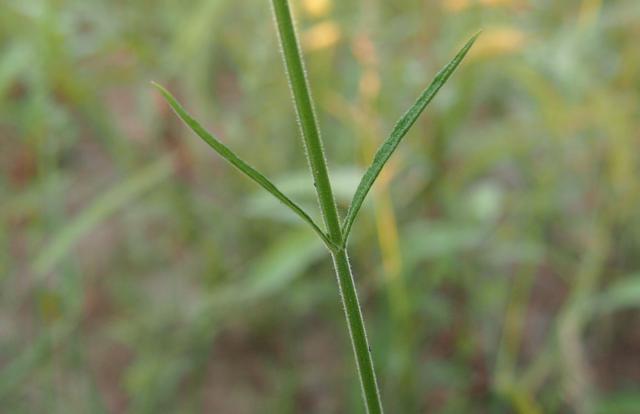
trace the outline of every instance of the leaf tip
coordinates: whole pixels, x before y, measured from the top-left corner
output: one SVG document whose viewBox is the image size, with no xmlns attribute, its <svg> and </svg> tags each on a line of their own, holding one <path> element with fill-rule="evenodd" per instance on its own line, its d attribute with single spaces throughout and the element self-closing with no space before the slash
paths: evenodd
<svg viewBox="0 0 640 414">
<path fill-rule="evenodd" d="M 158 83 L 155 81 L 151 80 L 150 82 L 149 80 L 150 85 L 151 85 L 159 89 L 163 87 Z"/>
<path fill-rule="evenodd" d="M 158 83 L 154 81 L 150 81 L 150 84 L 154 87 L 166 97 L 164 98 L 169 98 L 171 95 L 167 89 L 165 87 Z"/>
<path fill-rule="evenodd" d="M 465 49 L 470 49 L 483 32 L 483 29 L 481 29 L 477 31 L 467 42 Z"/>
</svg>

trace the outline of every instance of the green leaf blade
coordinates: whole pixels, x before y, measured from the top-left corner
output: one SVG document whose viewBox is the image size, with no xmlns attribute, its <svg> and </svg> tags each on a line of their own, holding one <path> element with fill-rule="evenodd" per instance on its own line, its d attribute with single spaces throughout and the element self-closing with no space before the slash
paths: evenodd
<svg viewBox="0 0 640 414">
<path fill-rule="evenodd" d="M 211 134 L 182 107 L 169 91 L 159 84 L 151 82 L 158 89 L 175 112 L 189 128 L 228 162 L 242 172 L 259 185 L 266 190 L 295 213 L 317 233 L 330 250 L 334 251 L 339 248 L 328 237 L 305 211 L 279 189 L 266 177 L 237 156 L 236 154 Z"/>
<path fill-rule="evenodd" d="M 352 227 L 365 199 L 384 166 L 396 149 L 401 141 L 415 123 L 421 114 L 448 80 L 465 57 L 481 33 L 476 33 L 463 47 L 457 54 L 444 68 L 440 70 L 431 83 L 422 93 L 414 104 L 398 121 L 387 139 L 377 151 L 371 164 L 360 181 L 342 225 L 342 233 L 343 237 L 341 247 L 344 248 Z"/>
</svg>

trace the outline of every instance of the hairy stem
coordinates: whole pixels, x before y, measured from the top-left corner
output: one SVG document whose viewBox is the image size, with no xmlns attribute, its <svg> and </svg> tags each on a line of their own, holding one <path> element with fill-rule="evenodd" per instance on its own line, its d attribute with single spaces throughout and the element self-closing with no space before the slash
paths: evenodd
<svg viewBox="0 0 640 414">
<path fill-rule="evenodd" d="M 373 414 L 382 414 L 383 411 L 374 368 L 363 319 L 351 270 L 346 249 L 332 255 L 337 277 L 342 300 L 354 352 L 365 405 L 368 413 Z"/>
<path fill-rule="evenodd" d="M 330 182 L 320 133 L 313 106 L 309 85 L 306 77 L 304 65 L 294 26 L 290 8 L 287 0 L 272 0 L 272 3 L 288 76 L 297 114 L 299 119 L 308 160 L 312 174 L 322 215 L 331 241 L 344 247 L 342 232 L 337 209 Z M 350 268 L 346 247 L 331 252 L 352 343 L 367 412 L 371 414 L 378 414 L 383 412 L 371 356 L 354 280 Z"/>
</svg>

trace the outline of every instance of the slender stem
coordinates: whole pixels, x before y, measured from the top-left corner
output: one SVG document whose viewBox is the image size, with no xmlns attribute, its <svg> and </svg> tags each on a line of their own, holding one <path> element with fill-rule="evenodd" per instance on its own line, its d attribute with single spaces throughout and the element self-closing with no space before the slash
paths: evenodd
<svg viewBox="0 0 640 414">
<path fill-rule="evenodd" d="M 337 277 L 343 305 L 354 352 L 364 400 L 368 414 L 382 414 L 383 410 L 377 383 L 376 376 L 366 332 L 355 285 L 350 266 L 346 249 L 332 255 L 335 269 Z"/>
<path fill-rule="evenodd" d="M 330 182 L 320 133 L 302 57 L 295 30 L 290 8 L 287 0 L 272 0 L 277 28 L 297 114 L 299 119 L 308 160 L 312 174 L 322 215 L 331 241 L 339 245 L 343 245 L 341 228 L 337 209 Z M 367 413 L 379 414 L 383 412 L 374 369 L 356 289 L 345 247 L 331 252 L 353 348 Z"/>
<path fill-rule="evenodd" d="M 330 237 L 334 243 L 340 243 L 341 235 L 339 220 L 327 169 L 322 142 L 307 78 L 289 6 L 287 0 L 272 0 L 280 41 L 294 101 L 301 129 L 307 155 L 314 181 L 323 218 Z"/>
</svg>

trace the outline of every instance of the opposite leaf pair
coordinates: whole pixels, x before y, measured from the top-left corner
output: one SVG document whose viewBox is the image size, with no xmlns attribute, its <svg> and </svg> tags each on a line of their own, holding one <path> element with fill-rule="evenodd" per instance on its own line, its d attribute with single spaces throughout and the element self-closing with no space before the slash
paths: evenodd
<svg viewBox="0 0 640 414">
<path fill-rule="evenodd" d="M 476 34 L 471 38 L 451 61 L 437 74 L 432 82 L 422 93 L 415 103 L 400 119 L 394 127 L 390 135 L 377 151 L 371 164 L 363 176 L 356 190 L 352 201 L 342 225 L 342 239 L 337 243 L 333 241 L 329 237 L 301 207 L 283 193 L 268 179 L 262 174 L 241 159 L 232 151 L 208 132 L 194 119 L 187 112 L 165 88 L 154 82 L 153 85 L 157 87 L 178 116 L 201 138 L 219 154 L 230 163 L 237 168 L 287 206 L 314 230 L 332 252 L 339 252 L 345 248 L 352 227 L 366 197 L 378 176 L 386 163 L 398 146 L 400 142 L 441 88 L 445 84 L 464 58 L 480 34 Z"/>
</svg>

